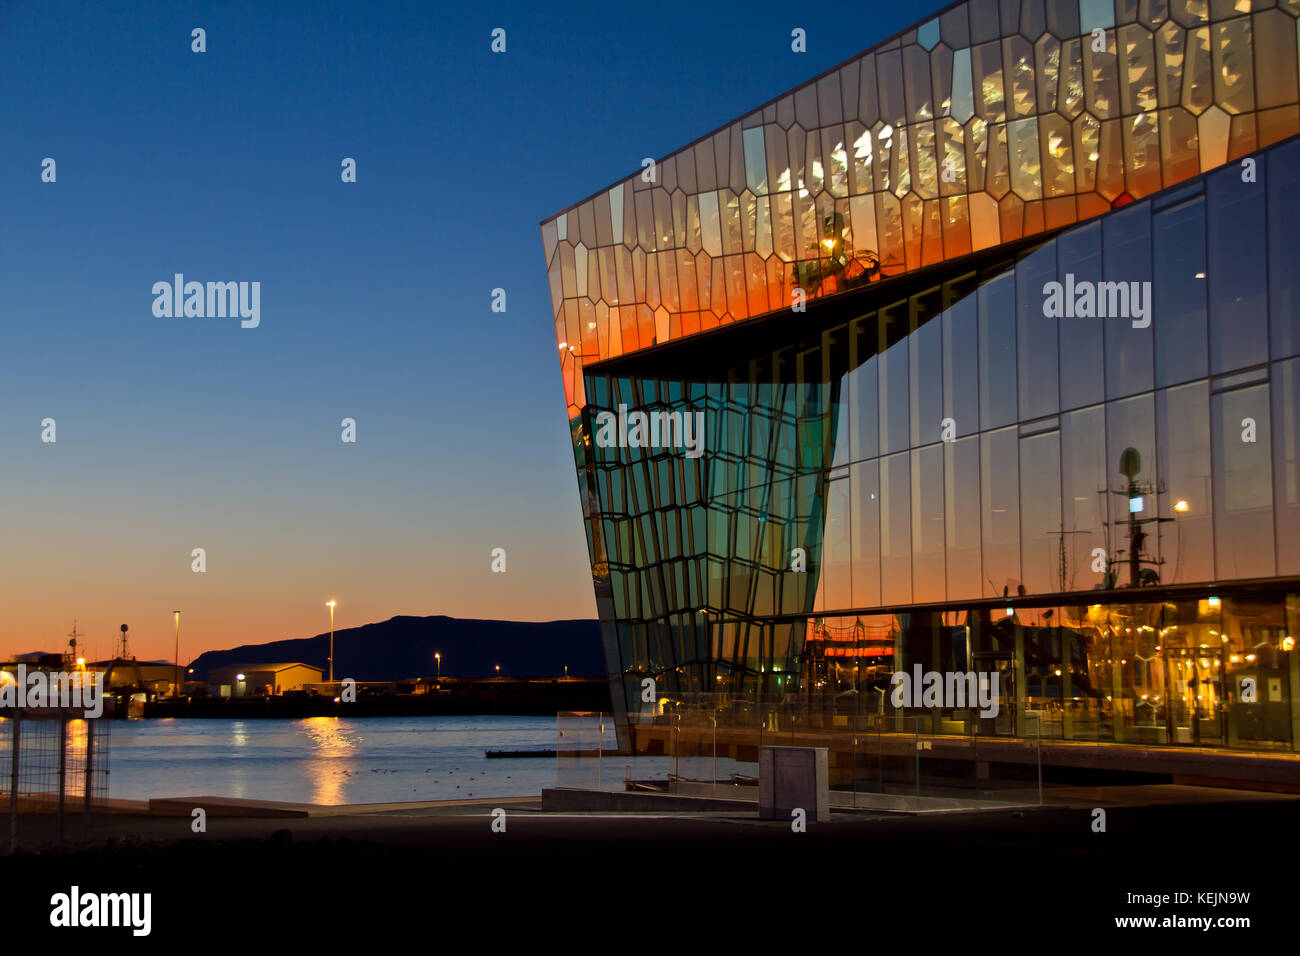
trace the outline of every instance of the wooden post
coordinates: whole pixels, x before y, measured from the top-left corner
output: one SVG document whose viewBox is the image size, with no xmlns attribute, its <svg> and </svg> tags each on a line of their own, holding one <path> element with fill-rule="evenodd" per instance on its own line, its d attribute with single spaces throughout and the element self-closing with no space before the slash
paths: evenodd
<svg viewBox="0 0 1300 956">
<path fill-rule="evenodd" d="M 10 805 L 10 854 L 16 852 L 17 844 L 18 819 L 20 744 L 21 710 L 16 708 L 12 719 L 13 725 L 11 744 Z"/>
<path fill-rule="evenodd" d="M 88 839 L 91 819 L 94 755 L 94 740 L 96 724 L 86 717 L 86 739 L 84 775 L 83 836 Z"/>
<path fill-rule="evenodd" d="M 61 714 L 59 720 L 59 759 L 58 782 L 59 788 L 57 808 L 58 816 L 58 845 L 62 847 L 64 840 L 64 820 L 66 785 L 67 718 L 66 714 Z"/>
</svg>

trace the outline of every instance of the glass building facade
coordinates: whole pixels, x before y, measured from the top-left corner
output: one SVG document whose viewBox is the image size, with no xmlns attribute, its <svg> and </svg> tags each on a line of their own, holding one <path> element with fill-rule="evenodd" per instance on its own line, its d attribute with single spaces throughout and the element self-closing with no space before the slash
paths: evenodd
<svg viewBox="0 0 1300 956">
<path fill-rule="evenodd" d="M 718 692 L 885 709 L 889 677 L 900 670 L 999 671 L 1010 708 L 980 732 L 1022 735 L 1026 712 L 1039 713 L 1044 735 L 1076 740 L 1294 751 L 1300 742 L 1300 398 L 1300 275 L 1289 260 L 1300 246 L 1299 3 L 974 1 L 958 5 L 542 225 L 595 588 L 617 711 L 638 711 L 645 677 L 665 696 Z M 636 412 L 671 426 L 695 419 L 703 428 L 699 455 L 668 439 L 648 445 L 622 426 Z M 934 728 L 970 726 L 973 716 L 934 712 Z M 617 442 L 600 426 L 618 420 Z"/>
</svg>

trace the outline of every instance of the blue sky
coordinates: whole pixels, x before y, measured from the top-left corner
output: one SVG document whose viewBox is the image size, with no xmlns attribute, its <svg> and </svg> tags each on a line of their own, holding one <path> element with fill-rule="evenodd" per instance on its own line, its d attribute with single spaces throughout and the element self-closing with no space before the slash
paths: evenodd
<svg viewBox="0 0 1300 956">
<path fill-rule="evenodd" d="M 79 3 L 8 0 L 0 5 L 0 535 L 7 545 L 0 561 L 0 653 L 57 646 L 76 618 L 106 654 L 118 623 L 130 622 L 142 656 L 171 656 L 171 610 L 181 606 L 192 650 L 315 633 L 325 628 L 324 599 L 337 597 L 340 627 L 409 612 L 533 620 L 594 615 L 538 222 L 639 168 L 641 156 L 663 156 L 933 12 L 914 3 L 820 12 L 767 2 L 714 8 L 692 3 L 452 6 L 410 3 Z M 196 281 L 260 281 L 261 326 L 242 330 L 237 319 L 155 318 L 151 286 L 179 272 Z M 491 548 L 507 548 L 507 574 L 490 573 Z M 790 52 L 792 28 L 808 30 L 808 53 Z M 343 417 L 357 420 L 356 445 L 339 441 Z M 340 182 L 342 158 L 357 159 L 357 183 Z M 507 289 L 507 313 L 489 310 L 494 287 Z M 507 29 L 507 53 L 492 54 L 490 32 Z M 54 417 L 58 442 L 42 444 L 40 422 Z M 41 183 L 43 158 L 56 159 L 57 183 Z M 191 52 L 192 28 L 205 28 L 207 53 Z M 207 572 L 192 573 L 192 548 L 206 549 Z"/>
</svg>

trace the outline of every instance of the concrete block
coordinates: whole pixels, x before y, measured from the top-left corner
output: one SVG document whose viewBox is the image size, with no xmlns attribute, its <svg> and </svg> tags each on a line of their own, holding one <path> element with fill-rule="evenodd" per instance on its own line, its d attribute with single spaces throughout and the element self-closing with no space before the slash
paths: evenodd
<svg viewBox="0 0 1300 956">
<path fill-rule="evenodd" d="M 762 746 L 759 750 L 759 819 L 791 821 L 793 809 L 804 809 L 808 821 L 824 822 L 830 819 L 830 802 L 828 748 L 820 747 Z"/>
</svg>

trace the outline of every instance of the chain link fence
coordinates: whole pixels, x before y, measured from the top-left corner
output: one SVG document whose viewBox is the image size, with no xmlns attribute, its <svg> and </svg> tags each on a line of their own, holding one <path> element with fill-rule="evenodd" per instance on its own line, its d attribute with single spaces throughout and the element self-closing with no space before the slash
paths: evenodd
<svg viewBox="0 0 1300 956">
<path fill-rule="evenodd" d="M 81 710 L 63 712 L 52 708 L 35 711 L 18 710 L 0 718 L 0 805 L 8 816 L 10 853 L 22 843 L 63 843 L 69 827 L 79 827 L 83 837 L 89 830 L 92 814 L 106 808 L 108 796 L 110 721 L 102 719 L 84 719 Z"/>
</svg>

